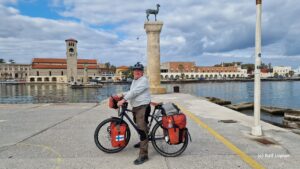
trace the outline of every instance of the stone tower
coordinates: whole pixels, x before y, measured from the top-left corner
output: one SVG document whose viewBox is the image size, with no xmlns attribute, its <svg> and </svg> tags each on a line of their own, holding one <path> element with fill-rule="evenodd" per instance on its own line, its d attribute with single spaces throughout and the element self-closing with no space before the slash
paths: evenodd
<svg viewBox="0 0 300 169">
<path fill-rule="evenodd" d="M 66 44 L 66 48 L 67 66 L 67 77 L 68 83 L 76 82 L 77 80 L 77 43 L 78 41 L 74 39 L 67 39 L 65 40 Z"/>
</svg>

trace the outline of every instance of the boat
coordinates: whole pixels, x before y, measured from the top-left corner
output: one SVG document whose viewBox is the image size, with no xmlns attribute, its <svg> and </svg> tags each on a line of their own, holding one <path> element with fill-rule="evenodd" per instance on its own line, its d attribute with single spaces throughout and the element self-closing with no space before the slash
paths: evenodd
<svg viewBox="0 0 300 169">
<path fill-rule="evenodd" d="M 87 88 L 102 88 L 103 86 L 103 84 L 101 83 L 90 83 L 86 84 L 72 84 L 70 85 L 72 89 L 76 89 Z"/>
</svg>

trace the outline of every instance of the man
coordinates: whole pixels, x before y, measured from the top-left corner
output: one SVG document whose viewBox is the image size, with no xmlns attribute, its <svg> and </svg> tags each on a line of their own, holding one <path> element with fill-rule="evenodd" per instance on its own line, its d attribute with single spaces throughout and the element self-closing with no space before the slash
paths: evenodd
<svg viewBox="0 0 300 169">
<path fill-rule="evenodd" d="M 129 101 L 131 103 L 134 120 L 138 128 L 140 137 L 140 142 L 133 147 L 137 147 L 136 148 L 140 147 L 140 150 L 138 158 L 134 161 L 135 166 L 136 165 L 141 164 L 148 160 L 148 131 L 149 133 L 148 124 L 148 114 L 150 111 L 150 102 L 151 100 L 150 95 L 149 84 L 147 79 L 144 75 L 143 77 L 144 66 L 138 62 L 133 67 L 133 72 L 134 80 L 133 80 L 129 91 L 123 94 L 122 93 L 123 98 L 122 100 L 118 102 L 118 106 L 122 106 L 124 102 Z"/>
</svg>

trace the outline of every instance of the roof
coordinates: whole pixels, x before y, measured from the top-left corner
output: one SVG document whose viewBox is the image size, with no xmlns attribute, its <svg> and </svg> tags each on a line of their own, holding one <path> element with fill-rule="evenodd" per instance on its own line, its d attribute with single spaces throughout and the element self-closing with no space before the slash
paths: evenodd
<svg viewBox="0 0 300 169">
<path fill-rule="evenodd" d="M 33 64 L 36 63 L 57 63 L 66 64 L 66 59 L 56 58 L 33 58 L 32 62 Z M 79 64 L 97 64 L 97 60 L 95 59 L 78 59 L 77 62 Z"/>
<path fill-rule="evenodd" d="M 85 64 L 83 63 L 90 64 L 97 64 L 97 60 L 95 59 L 78 59 L 77 62 L 79 64 Z"/>
<path fill-rule="evenodd" d="M 66 59 L 51 58 L 33 58 L 32 61 L 32 63 L 66 63 Z"/>
<path fill-rule="evenodd" d="M 32 65 L 32 69 L 67 69 L 67 65 L 56 65 L 40 64 L 34 64 L 36 65 Z M 97 69 L 97 66 L 95 65 L 88 65 L 87 68 L 90 69 Z M 84 65 L 77 65 L 77 69 L 84 69 Z"/>
<path fill-rule="evenodd" d="M 66 42 L 69 41 L 73 41 L 77 43 L 78 41 L 76 39 L 70 38 L 65 40 Z"/>
<path fill-rule="evenodd" d="M 117 67 L 117 69 L 129 69 L 129 67 L 127 66 L 119 66 L 121 67 Z"/>
<path fill-rule="evenodd" d="M 269 73 L 269 70 L 267 69 L 261 69 L 261 73 Z"/>
<path fill-rule="evenodd" d="M 195 64 L 195 62 L 186 62 L 176 61 L 173 61 L 169 62 L 165 62 L 165 63 L 178 64 Z"/>
<path fill-rule="evenodd" d="M 34 58 L 32 61 L 32 69 L 67 69 L 67 61 L 66 59 L 56 58 Z M 77 67 L 78 69 L 82 69 L 84 68 L 84 64 L 87 64 L 87 68 L 90 69 L 97 69 L 97 60 L 95 59 L 78 59 L 77 62 Z"/>
</svg>

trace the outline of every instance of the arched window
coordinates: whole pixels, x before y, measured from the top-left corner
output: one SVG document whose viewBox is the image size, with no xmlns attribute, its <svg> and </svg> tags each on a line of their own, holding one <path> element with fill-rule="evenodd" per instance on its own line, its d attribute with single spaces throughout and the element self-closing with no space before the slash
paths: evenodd
<svg viewBox="0 0 300 169">
<path fill-rule="evenodd" d="M 45 77 L 44 80 L 45 82 L 49 82 L 49 77 Z"/>
</svg>

